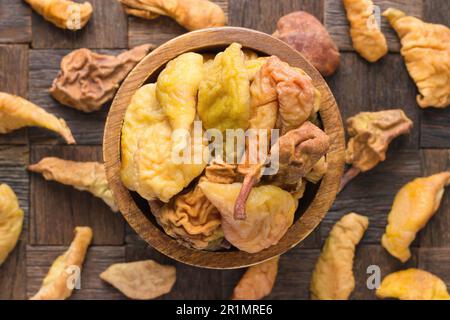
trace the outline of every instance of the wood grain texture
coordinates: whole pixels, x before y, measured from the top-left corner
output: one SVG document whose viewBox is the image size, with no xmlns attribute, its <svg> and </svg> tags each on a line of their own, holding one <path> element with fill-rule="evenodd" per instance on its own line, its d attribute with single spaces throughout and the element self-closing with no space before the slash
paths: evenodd
<svg viewBox="0 0 450 320">
<path fill-rule="evenodd" d="M 125 261 L 125 247 L 113 247 L 103 246 L 101 247 L 91 246 L 88 250 L 81 274 L 81 288 L 78 290 L 74 290 L 70 299 L 78 300 L 103 299 L 121 299 L 122 297 L 120 293 L 99 278 L 100 273 L 102 272 L 112 264 L 117 263 L 121 263 Z M 26 270 L 27 286 L 27 297 L 33 296 L 39 289 L 53 262 L 56 258 L 67 250 L 68 246 L 36 246 L 38 247 L 27 246 L 27 266 Z M 94 238 L 96 236 L 94 231 Z"/>
<path fill-rule="evenodd" d="M 127 22 L 125 13 L 120 3 L 116 0 L 90 0 L 94 10 L 91 18 L 86 26 L 82 29 L 78 31 L 64 30 L 59 28 L 48 22 L 35 12 L 33 12 L 32 17 L 33 32 L 32 35 L 32 47 L 36 49 L 50 48 L 54 49 L 63 48 L 78 48 L 82 47 L 93 48 L 103 48 L 107 49 L 114 48 L 127 48 Z M 74 0 L 77 2 L 84 2 L 81 0 Z"/>
<path fill-rule="evenodd" d="M 261 0 L 257 1 L 249 0 L 229 0 L 229 5 L 230 19 L 229 24 L 233 26 L 239 26 L 253 29 L 271 34 L 276 30 L 276 25 L 279 18 L 291 12 L 301 10 L 306 11 L 316 16 L 319 20 L 323 21 L 323 10 L 324 0 L 281 0 L 277 1 L 267 0 Z"/>
<path fill-rule="evenodd" d="M 27 4 L 23 1 L 11 0 L 2 0 L 0 3 L 0 43 L 27 43 L 31 41 L 31 10 Z"/>
<path fill-rule="evenodd" d="M 0 267 L 0 299 L 24 299 L 26 296 L 26 280 L 24 276 L 26 269 L 26 247 L 29 214 L 28 213 L 29 181 L 25 168 L 27 166 L 29 156 L 27 147 L 23 146 L 0 145 L 0 184 L 5 183 L 11 187 L 18 197 L 20 206 L 24 211 L 25 214 L 23 228 L 18 242 L 15 248 L 10 254 L 7 259 Z"/>
<path fill-rule="evenodd" d="M 433 273 L 445 282 L 448 288 L 450 288 L 450 272 L 448 267 L 450 264 L 450 248 L 420 248 L 418 252 L 418 267 L 429 272 Z"/>
<path fill-rule="evenodd" d="M 325 26 L 340 50 L 347 51 L 354 51 L 350 35 L 349 26 L 342 0 L 325 0 L 325 16 L 324 18 Z M 423 0 L 373 0 L 373 3 L 381 9 L 381 13 L 390 7 L 402 10 L 408 14 L 421 18 L 423 17 Z M 390 26 L 388 21 L 383 17 L 381 17 L 381 32 L 385 35 L 388 45 L 389 51 L 394 52 L 400 52 L 400 43 L 396 33 Z"/>
<path fill-rule="evenodd" d="M 353 268 L 355 280 L 355 289 L 351 296 L 351 299 L 358 300 L 372 300 L 377 299 L 375 295 L 375 289 L 368 289 L 367 282 L 368 278 L 371 274 L 367 273 L 369 266 L 375 266 L 379 267 L 381 274 L 381 279 L 393 272 L 412 267 L 417 266 L 418 258 L 418 249 L 414 248 L 412 250 L 412 257 L 408 262 L 404 264 L 389 254 L 385 249 L 378 245 L 361 245 L 357 247 L 354 266 Z"/>
<path fill-rule="evenodd" d="M 409 77 L 402 58 L 397 54 L 389 54 L 376 64 L 369 64 L 356 53 L 345 52 L 341 54 L 341 64 L 343 67 L 338 70 L 337 73 L 326 79 L 336 99 L 345 125 L 348 118 L 360 112 L 367 111 L 378 111 L 398 108 L 402 109 L 413 122 L 414 126 L 409 135 L 399 137 L 393 141 L 390 148 L 395 150 L 408 148 L 409 149 L 417 149 L 419 144 L 420 122 L 420 109 L 417 105 L 415 97 L 416 93 L 416 87 Z"/>
<path fill-rule="evenodd" d="M 420 240 L 420 247 L 446 247 L 450 248 L 450 188 L 447 187 L 443 196 L 440 206 L 438 210 L 418 236 Z M 422 150 L 422 159 L 424 176 L 428 176 L 443 171 L 450 171 L 450 150 Z"/>
<path fill-rule="evenodd" d="M 109 107 L 109 102 L 99 111 L 92 113 L 85 113 L 70 107 L 64 106 L 50 96 L 48 91 L 57 75 L 60 69 L 61 59 L 71 51 L 67 50 L 31 50 L 29 60 L 29 96 L 30 100 L 54 115 L 61 117 L 66 121 L 72 132 L 78 144 L 101 144 L 103 135 L 104 124 Z M 29 131 L 29 136 L 32 143 L 47 144 L 66 144 L 63 140 L 55 134 L 43 129 L 37 128 L 31 128 Z M 116 55 L 123 51 L 120 50 L 94 50 L 100 53 Z"/>
<path fill-rule="evenodd" d="M 382 234 L 384 233 L 387 220 L 387 216 L 390 211 L 395 196 L 402 186 L 417 177 L 422 175 L 420 156 L 420 152 L 417 150 L 397 149 L 391 148 L 387 154 L 387 160 L 368 172 L 361 174 L 349 183 L 347 187 L 339 194 L 333 206 L 326 216 L 321 225 L 322 236 L 325 240 L 334 223 L 344 215 L 350 212 L 355 212 L 369 217 L 370 225 L 362 241 L 363 244 L 380 244 Z M 418 245 L 416 241 L 413 245 Z"/>
<path fill-rule="evenodd" d="M 94 235 L 93 245 L 120 245 L 124 243 L 124 222 L 120 214 L 112 212 L 104 202 L 87 192 L 82 192 L 53 181 L 47 181 L 40 174 L 32 173 L 31 178 L 31 192 L 30 196 L 31 212 L 29 244 L 34 245 L 66 245 L 70 243 L 73 237 L 73 230 L 76 226 L 85 225 L 92 227 Z M 54 156 L 64 159 L 78 161 L 102 161 L 101 146 L 32 146 L 30 163 L 35 163 L 48 156 Z"/>
<path fill-rule="evenodd" d="M 132 47 L 143 44 L 150 43 L 156 45 L 160 45 L 169 40 L 186 32 L 186 30 L 171 18 L 165 16 L 161 16 L 155 19 L 151 20 L 144 19 L 130 15 L 128 16 L 128 46 Z M 218 4 L 223 10 L 228 17 L 229 1 L 233 0 L 211 0 Z"/>
<path fill-rule="evenodd" d="M 343 157 L 344 141 L 342 123 L 335 101 L 325 82 L 318 72 L 298 53 L 286 44 L 265 34 L 247 29 L 227 27 L 202 30 L 190 33 L 169 42 L 153 51 L 132 71 L 119 90 L 114 100 L 107 119 L 103 146 L 107 175 L 110 186 L 115 195 L 120 209 L 125 218 L 141 237 L 159 251 L 177 260 L 193 265 L 214 268 L 236 268 L 250 265 L 264 261 L 285 252 L 308 236 L 317 226 L 333 202 L 336 194 L 343 167 Z M 121 129 L 126 109 L 135 91 L 155 72 L 172 59 L 185 52 L 206 50 L 213 48 L 224 48 L 233 42 L 242 43 L 244 47 L 269 55 L 276 55 L 293 66 L 300 67 L 310 75 L 316 88 L 321 92 L 322 102 L 320 113 L 324 128 L 331 141 L 331 146 L 327 156 L 327 161 L 330 168 L 324 177 L 310 205 L 288 231 L 278 244 L 255 254 L 249 254 L 241 251 L 227 252 L 208 252 L 189 249 L 179 244 L 156 227 L 137 206 L 130 193 L 123 185 L 120 179 L 120 143 Z"/>
<path fill-rule="evenodd" d="M 0 91 L 22 96 L 26 98 L 27 94 L 28 64 L 28 46 L 24 45 L 0 45 Z M 8 134 L 0 134 L 0 144 L 24 144 L 28 142 L 27 129 L 23 128 L 12 132 Z"/>
</svg>

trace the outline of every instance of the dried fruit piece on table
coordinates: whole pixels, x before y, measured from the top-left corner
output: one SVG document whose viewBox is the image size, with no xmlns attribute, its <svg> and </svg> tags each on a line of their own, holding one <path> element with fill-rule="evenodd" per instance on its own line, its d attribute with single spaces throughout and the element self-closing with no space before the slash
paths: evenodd
<svg viewBox="0 0 450 320">
<path fill-rule="evenodd" d="M 268 261 L 249 267 L 234 289 L 232 299 L 235 300 L 259 300 L 270 294 L 275 283 L 278 271 L 279 256 Z"/>
<path fill-rule="evenodd" d="M 377 298 L 396 298 L 402 300 L 450 300 L 450 295 L 447 290 L 446 284 L 438 277 L 426 271 L 413 268 L 396 272 L 390 274 L 384 278 L 380 286 L 376 291 Z"/>
<path fill-rule="evenodd" d="M 245 63 L 245 58 L 240 44 L 233 43 L 223 52 L 217 54 L 213 62 L 204 65 L 204 77 L 200 84 L 197 109 L 200 118 L 205 129 L 217 129 L 223 132 L 227 129 L 247 129 L 250 112 L 250 83 Z"/>
<path fill-rule="evenodd" d="M 85 48 L 78 49 L 73 51 L 64 57 L 61 62 L 61 69 L 56 78 L 55 78 L 49 91 L 52 96 L 63 105 L 69 106 L 84 112 L 93 112 L 101 109 L 102 106 L 113 98 L 121 83 L 138 62 L 143 59 L 152 47 L 147 44 L 139 46 L 115 56 L 111 55 L 99 54 Z"/>
<path fill-rule="evenodd" d="M 384 235 L 381 242 L 383 246 L 389 253 L 404 263 L 411 257 L 409 246 L 415 238 L 418 231 L 423 228 L 438 209 L 444 193 L 444 188 L 450 184 L 450 172 L 443 172 L 428 177 L 418 178 L 402 187 L 395 197 L 393 205 L 388 217 L 388 224 Z"/>
<path fill-rule="evenodd" d="M 343 0 L 344 5 L 350 25 L 350 33 L 354 49 L 365 59 L 370 62 L 375 62 L 384 56 L 388 53 L 387 41 L 381 31 L 374 14 L 374 3 L 370 0 Z"/>
<path fill-rule="evenodd" d="M 355 281 L 352 269 L 355 252 L 355 248 L 362 238 L 368 226 L 369 222 L 368 218 L 355 213 L 350 213 L 341 218 L 333 227 L 325 243 L 312 275 L 310 290 L 312 299 L 321 300 L 347 300 L 355 287 Z"/>
<path fill-rule="evenodd" d="M 125 162 L 121 171 L 121 178 L 131 190 L 135 190 L 144 198 L 148 200 L 158 199 L 167 203 L 172 197 L 180 192 L 195 178 L 201 174 L 206 164 L 202 155 L 206 149 L 203 144 L 195 139 L 191 139 L 192 163 L 174 162 L 172 158 L 172 129 L 168 119 L 156 98 L 156 84 L 147 84 L 138 89 L 132 99 L 125 116 L 124 130 L 122 137 L 122 157 Z"/>
<path fill-rule="evenodd" d="M 79 281 L 80 272 L 89 246 L 92 240 L 93 234 L 92 229 L 88 227 L 75 227 L 75 236 L 70 246 L 65 253 L 61 255 L 54 261 L 45 278 L 39 291 L 34 296 L 29 299 L 34 300 L 64 300 L 71 296 L 73 288 L 70 288 L 70 280 L 75 276 L 74 281 Z"/>
<path fill-rule="evenodd" d="M 253 188 L 246 204 L 246 210 L 247 216 L 246 220 L 234 220 L 234 205 L 241 187 L 241 183 L 225 184 L 220 184 L 203 181 L 199 185 L 201 189 L 208 199 L 220 212 L 222 219 L 222 226 L 226 240 L 239 249 L 251 253 L 255 253 L 276 244 L 284 235 L 293 222 L 294 214 L 297 207 L 297 201 L 287 192 L 275 186 L 267 185 Z"/>
<path fill-rule="evenodd" d="M 0 92 L 0 133 L 4 134 L 27 126 L 38 126 L 55 132 L 61 135 L 68 144 L 75 144 L 75 141 L 69 128 L 64 120 L 46 112 L 44 109 L 21 97 L 2 92 Z"/>
<path fill-rule="evenodd" d="M 156 96 L 159 103 L 166 115 L 173 130 L 182 129 L 189 130 L 195 118 L 197 97 L 200 82 L 203 77 L 203 56 L 196 53 L 190 52 L 181 55 L 170 61 L 158 77 L 156 88 Z"/>
<path fill-rule="evenodd" d="M 396 31 L 401 41 L 402 46 L 401 53 L 405 60 L 406 66 L 411 77 L 415 82 L 420 93 L 417 97 L 417 101 L 420 107 L 424 108 L 431 107 L 444 108 L 450 105 L 450 28 L 444 25 L 428 23 L 424 22 L 417 18 L 411 16 L 407 16 L 400 10 L 390 8 L 382 14 L 389 20 L 391 25 Z"/>
<path fill-rule="evenodd" d="M 222 9 L 216 4 L 207 0 L 124 0 L 120 0 L 128 14 L 134 15 L 146 19 L 154 19 L 162 15 L 168 16 L 174 19 L 182 26 L 191 31 L 206 28 L 223 26 L 227 23 L 227 19 Z"/>
<path fill-rule="evenodd" d="M 42 159 L 37 163 L 29 166 L 28 170 L 42 174 L 46 180 L 53 180 L 63 184 L 72 186 L 78 190 L 83 191 L 87 191 L 95 196 L 100 198 L 114 211 L 118 211 L 112 192 L 109 188 L 103 164 L 96 162 L 78 162 L 56 158 L 57 157 L 47 157 Z"/>
<path fill-rule="evenodd" d="M 347 120 L 347 130 L 350 137 L 346 151 L 346 162 L 352 165 L 352 168 L 346 172 L 341 182 L 341 191 L 346 184 L 360 172 L 365 172 L 373 168 L 386 159 L 386 153 L 390 143 L 393 139 L 401 135 L 409 133 L 413 125 L 412 121 L 409 119 L 401 109 L 394 109 L 375 112 L 362 112 L 352 117 Z"/>
<path fill-rule="evenodd" d="M 304 11 L 296 11 L 282 17 L 278 20 L 277 29 L 273 34 L 273 36 L 285 42 L 298 51 L 324 76 L 329 76 L 333 74 L 339 66 L 340 60 L 340 54 L 338 49 L 326 29 L 318 19 L 312 15 Z"/>
<path fill-rule="evenodd" d="M 17 197 L 13 190 L 7 184 L 0 184 L 0 267 L 15 247 L 20 236 L 22 229 L 24 217 L 24 211 L 20 208 Z"/>
<path fill-rule="evenodd" d="M 100 274 L 100 278 L 115 287 L 130 299 L 147 300 L 156 298 L 170 292 L 176 280 L 176 270 L 174 266 L 162 265 L 152 260 L 143 260 L 134 262 L 113 264 Z"/>
<path fill-rule="evenodd" d="M 87 23 L 92 15 L 93 9 L 92 5 L 89 2 L 79 3 L 67 0 L 25 0 L 32 8 L 46 20 L 58 27 L 63 29 L 78 30 L 84 27 Z"/>
<path fill-rule="evenodd" d="M 159 210 L 153 212 L 158 222 L 163 228 L 166 233 L 184 245 L 200 250 L 215 250 L 219 249 L 223 239 L 223 232 L 221 226 L 221 218 L 218 211 L 205 196 L 197 184 L 194 189 L 184 194 L 177 196 Z"/>
</svg>

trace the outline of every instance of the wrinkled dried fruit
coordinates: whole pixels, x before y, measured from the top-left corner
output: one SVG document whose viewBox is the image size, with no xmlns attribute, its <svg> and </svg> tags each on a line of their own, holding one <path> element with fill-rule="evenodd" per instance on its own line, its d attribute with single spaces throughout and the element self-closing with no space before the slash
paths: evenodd
<svg viewBox="0 0 450 320">
<path fill-rule="evenodd" d="M 388 217 L 388 223 L 385 233 L 382 238 L 382 246 L 387 249 L 389 253 L 403 262 L 406 262 L 411 256 L 409 246 L 415 238 L 417 232 L 422 229 L 438 209 L 444 193 L 444 188 L 450 184 L 450 172 L 444 172 L 427 177 L 418 178 L 402 187 L 395 197 L 393 205 Z"/>
<path fill-rule="evenodd" d="M 223 52 L 217 54 L 213 62 L 204 65 L 204 78 L 200 84 L 197 110 L 204 127 L 207 129 L 215 128 L 223 132 L 227 129 L 247 129 L 250 112 L 250 84 L 248 74 L 245 63 L 245 58 L 240 44 L 233 43 Z"/>
<path fill-rule="evenodd" d="M 401 40 L 402 47 L 401 53 L 404 58 L 409 73 L 415 82 L 420 93 L 417 97 L 417 101 L 420 107 L 424 108 L 431 107 L 444 108 L 450 105 L 450 28 L 444 25 L 426 23 L 417 18 L 411 16 L 407 16 L 401 11 L 390 8 L 383 13 L 397 33 Z"/>
<path fill-rule="evenodd" d="M 25 0 L 32 8 L 46 20 L 58 27 L 63 29 L 78 30 L 84 27 L 87 23 L 92 15 L 93 9 L 92 5 L 89 2 L 79 3 L 67 0 Z"/>
<path fill-rule="evenodd" d="M 278 270 L 279 257 L 277 257 L 260 264 L 249 267 L 234 289 L 232 300 L 259 300 L 270 294 L 275 283 Z"/>
<path fill-rule="evenodd" d="M 406 270 L 395 272 L 390 274 L 384 278 L 380 286 L 376 291 L 376 295 L 380 298 L 396 298 L 402 300 L 450 300 L 450 295 L 447 290 L 446 284 L 438 277 L 426 271 L 418 269 L 411 268 Z"/>
<path fill-rule="evenodd" d="M 195 30 L 212 27 L 216 27 L 225 26 L 227 19 L 222 9 L 216 4 L 207 0 L 120 0 L 124 6 L 126 13 L 147 19 L 154 19 L 161 15 L 169 16 L 178 22 L 182 26 L 189 30 Z"/>
<path fill-rule="evenodd" d="M 205 176 L 209 182 L 225 184 L 230 184 L 236 181 L 237 175 L 236 169 L 236 165 L 230 164 L 224 162 L 220 162 L 214 159 L 210 164 L 206 166 L 205 171 Z"/>
<path fill-rule="evenodd" d="M 28 170 L 42 174 L 46 180 L 53 180 L 63 184 L 72 186 L 78 190 L 83 191 L 87 191 L 95 196 L 100 198 L 114 211 L 118 211 L 112 192 L 109 188 L 103 164 L 96 162 L 78 162 L 60 159 L 55 157 L 46 157 L 39 162 L 28 167 Z"/>
<path fill-rule="evenodd" d="M 24 212 L 19 206 L 17 197 L 13 190 L 7 184 L 0 184 L 0 267 L 8 256 L 10 252 L 14 249 L 20 236 L 22 229 L 24 216 Z"/>
<path fill-rule="evenodd" d="M 111 265 L 107 270 L 100 274 L 100 278 L 114 286 L 126 296 L 131 299 L 146 300 L 153 299 L 170 292 L 176 280 L 176 269 L 172 266 L 162 265 L 152 260 L 145 260 L 143 261 L 139 261 L 127 263 L 120 263 Z"/>
<path fill-rule="evenodd" d="M 323 177 L 326 173 L 328 168 L 328 165 L 326 161 L 326 157 L 325 156 L 321 158 L 313 165 L 313 166 L 311 170 L 305 176 L 306 180 L 315 184 L 319 182 Z"/>
<path fill-rule="evenodd" d="M 56 259 L 53 263 L 45 278 L 39 291 L 34 296 L 29 299 L 34 300 L 63 300 L 68 298 L 72 293 L 72 289 L 68 286 L 71 277 L 72 279 L 82 267 L 87 250 L 92 240 L 93 234 L 92 229 L 88 227 L 75 227 L 75 237 L 67 251 Z M 79 281 L 79 279 L 74 279 L 75 281 Z"/>
<path fill-rule="evenodd" d="M 75 144 L 75 141 L 69 128 L 64 120 L 46 112 L 46 111 L 29 101 L 21 97 L 2 92 L 0 92 L 0 133 L 4 134 L 27 126 L 38 126 L 55 132 L 61 135 L 68 144 Z"/>
<path fill-rule="evenodd" d="M 353 46 L 358 53 L 369 62 L 375 62 L 387 54 L 388 49 L 386 40 L 374 16 L 374 6 L 372 0 L 343 0 L 349 22 L 350 22 L 350 32 L 353 44 Z"/>
<path fill-rule="evenodd" d="M 132 99 L 126 113 L 122 139 L 122 156 L 125 162 L 122 166 L 121 176 L 122 180 L 131 190 L 135 190 L 144 198 L 148 200 L 158 199 L 167 203 L 172 197 L 180 192 L 195 178 L 201 174 L 206 164 L 202 162 L 204 147 L 201 142 L 192 139 L 192 156 L 200 159 L 199 163 L 175 163 L 172 159 L 172 129 L 168 119 L 156 98 L 156 84 L 148 84 L 138 89 Z"/>
<path fill-rule="evenodd" d="M 316 163 L 327 153 L 330 146 L 330 139 L 322 130 L 308 121 L 301 125 L 298 129 L 293 130 L 282 136 L 280 138 L 277 144 L 275 144 L 271 151 L 271 157 L 275 160 L 278 155 L 279 159 L 279 168 L 278 172 L 273 178 L 275 183 L 285 185 L 297 184 L 304 176 L 311 171 Z"/>
<path fill-rule="evenodd" d="M 69 106 L 84 112 L 93 112 L 99 110 L 107 102 L 111 100 L 118 89 L 119 85 L 138 62 L 149 52 L 151 45 L 142 45 L 122 53 L 117 56 L 99 54 L 84 48 L 73 51 L 64 57 L 61 62 L 61 69 L 58 75 L 53 82 L 52 86 L 49 91 L 52 96 L 63 105 Z"/>
<path fill-rule="evenodd" d="M 376 112 L 362 112 L 352 117 L 347 120 L 348 130 L 350 138 L 346 152 L 346 162 L 357 168 L 363 172 L 370 170 L 380 162 L 385 160 L 386 156 L 386 152 L 391 141 L 400 135 L 409 133 L 413 125 L 412 121 L 409 119 L 401 109 L 395 109 Z"/>
<path fill-rule="evenodd" d="M 196 110 L 197 95 L 200 82 L 203 76 L 203 56 L 196 53 L 189 52 L 181 55 L 170 61 L 158 77 L 156 89 L 156 96 L 159 103 L 166 115 L 173 130 L 180 129 L 190 129 L 195 118 Z"/>
<path fill-rule="evenodd" d="M 280 18 L 277 24 L 277 29 L 273 35 L 277 38 L 285 42 L 304 55 L 323 76 L 329 76 L 333 74 L 339 66 L 340 60 L 340 56 L 338 48 L 325 28 L 317 18 L 310 14 L 304 11 L 295 11 Z"/>
<path fill-rule="evenodd" d="M 222 217 L 222 227 L 224 231 L 225 237 L 230 243 L 239 249 L 251 253 L 255 253 L 276 244 L 284 235 L 293 222 L 294 214 L 297 207 L 297 203 L 293 197 L 287 192 L 277 187 L 268 185 L 253 188 L 246 204 L 246 210 L 247 216 L 246 220 L 234 220 L 234 206 L 241 187 L 241 183 L 225 184 L 220 184 L 202 181 L 199 185 L 201 189 L 208 199 L 219 211 Z"/>
<path fill-rule="evenodd" d="M 326 241 L 315 267 L 312 277 L 310 289 L 311 293 L 311 298 L 317 300 L 347 300 L 355 287 L 355 281 L 352 269 L 356 245 L 360 242 L 369 223 L 368 218 L 354 213 L 350 213 L 341 218 L 333 227 Z"/>
<path fill-rule="evenodd" d="M 176 196 L 172 201 L 165 205 L 158 212 L 153 212 L 158 222 L 167 234 L 187 246 L 200 250 L 214 250 L 219 249 L 223 238 L 223 232 L 221 226 L 221 218 L 218 211 L 205 196 L 198 185 L 194 189 L 184 194 Z"/>
</svg>

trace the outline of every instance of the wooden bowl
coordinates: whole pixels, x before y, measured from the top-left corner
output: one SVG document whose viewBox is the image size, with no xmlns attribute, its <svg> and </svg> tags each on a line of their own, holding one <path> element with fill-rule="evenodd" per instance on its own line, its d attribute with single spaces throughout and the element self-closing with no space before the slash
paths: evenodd
<svg viewBox="0 0 450 320">
<path fill-rule="evenodd" d="M 335 200 L 344 166 L 344 134 L 342 122 L 337 104 L 326 83 L 317 70 L 309 64 L 305 58 L 291 47 L 267 34 L 247 29 L 234 27 L 224 27 L 197 31 L 185 34 L 162 45 L 145 57 L 131 72 L 118 90 L 107 118 L 104 136 L 103 149 L 107 178 L 121 212 L 140 237 L 160 252 L 178 261 L 191 265 L 208 268 L 225 269 L 239 268 L 259 263 L 282 254 L 302 241 L 317 227 Z M 186 52 L 220 51 L 233 42 L 238 42 L 244 47 L 266 55 L 276 55 L 282 60 L 293 66 L 302 68 L 313 80 L 314 84 L 322 93 L 322 101 L 320 116 L 326 133 L 331 139 L 331 148 L 327 155 L 329 168 L 319 186 L 309 191 L 301 201 L 296 215 L 297 219 L 278 244 L 255 254 L 250 254 L 239 250 L 212 252 L 189 249 L 164 233 L 155 222 L 148 208 L 142 208 L 141 201 L 122 184 L 120 177 L 121 158 L 120 143 L 122 126 L 126 110 L 132 96 L 144 83 L 156 80 L 157 75 L 167 62 Z"/>
</svg>

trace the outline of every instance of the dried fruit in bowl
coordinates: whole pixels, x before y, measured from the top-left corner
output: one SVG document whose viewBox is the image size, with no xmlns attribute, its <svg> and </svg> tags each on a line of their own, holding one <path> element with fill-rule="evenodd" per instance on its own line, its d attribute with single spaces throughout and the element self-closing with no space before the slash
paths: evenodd
<svg viewBox="0 0 450 320">
<path fill-rule="evenodd" d="M 23 210 L 20 208 L 17 197 L 13 190 L 7 184 L 0 184 L 0 267 L 16 245 L 21 233 L 23 224 L 24 214 Z"/>
<path fill-rule="evenodd" d="M 114 211 L 118 211 L 112 192 L 109 188 L 103 164 L 96 162 L 78 162 L 56 158 L 57 157 L 45 157 L 39 162 L 28 167 L 28 170 L 42 174 L 46 180 L 53 180 L 63 184 L 72 186 L 78 190 L 83 191 L 87 191 L 95 196 L 100 198 Z"/>
<path fill-rule="evenodd" d="M 53 263 L 45 278 L 39 291 L 34 296 L 29 299 L 34 300 L 64 300 L 71 296 L 74 287 L 69 286 L 71 278 L 76 277 L 75 281 L 80 281 L 78 272 L 81 270 L 88 248 L 92 240 L 93 234 L 92 229 L 88 227 L 75 227 L 75 236 L 70 246 L 65 253 L 59 256 Z"/>
<path fill-rule="evenodd" d="M 174 19 L 182 26 L 191 31 L 206 28 L 223 26 L 227 23 L 227 19 L 222 9 L 216 4 L 207 0 L 120 0 L 124 6 L 126 13 L 147 19 L 154 19 L 162 15 L 168 16 Z"/>
<path fill-rule="evenodd" d="M 326 29 L 318 19 L 312 15 L 304 11 L 295 11 L 280 18 L 277 24 L 277 29 L 273 34 L 273 36 L 285 42 L 298 51 L 324 76 L 329 76 L 333 74 L 339 66 L 340 60 L 339 50 Z"/>
<path fill-rule="evenodd" d="M 401 109 L 394 109 L 375 112 L 362 112 L 352 117 L 347 120 L 348 132 L 350 137 L 346 151 L 346 162 L 353 167 L 347 171 L 342 180 L 341 185 L 341 190 L 353 178 L 360 172 L 365 172 L 372 169 L 380 162 L 385 160 L 387 151 L 390 143 L 393 139 L 401 135 L 409 133 L 413 125 L 412 121 L 409 119 Z"/>
<path fill-rule="evenodd" d="M 319 300 L 347 300 L 355 287 L 355 281 L 352 269 L 356 245 L 359 243 L 368 227 L 369 222 L 368 218 L 354 213 L 350 213 L 341 218 L 333 227 L 325 243 L 312 275 L 310 290 L 312 299 Z"/>
<path fill-rule="evenodd" d="M 438 209 L 444 193 L 444 188 L 450 184 L 450 172 L 443 172 L 428 177 L 418 178 L 402 187 L 395 197 L 393 205 L 388 217 L 388 223 L 385 233 L 382 238 L 382 246 L 387 249 L 389 253 L 404 263 L 411 257 L 409 246 L 415 238 L 418 231 L 423 228 Z"/>
<path fill-rule="evenodd" d="M 353 44 L 353 46 L 358 53 L 369 62 L 375 62 L 387 54 L 388 50 L 386 39 L 381 31 L 374 15 L 374 3 L 370 0 L 343 0 L 350 26 L 350 32 Z"/>
<path fill-rule="evenodd" d="M 136 47 L 117 56 L 96 53 L 88 49 L 84 48 L 73 51 L 64 57 L 61 62 L 61 69 L 54 81 L 49 91 L 53 98 L 54 98 L 62 104 L 84 112 L 93 112 L 101 109 L 104 104 L 112 99 L 119 87 L 119 85 L 138 62 L 142 60 L 149 51 L 152 46 L 147 44 Z"/>
<path fill-rule="evenodd" d="M 205 129 L 217 129 L 223 132 L 227 129 L 247 129 L 250 112 L 250 82 L 245 63 L 245 57 L 241 49 L 241 44 L 233 43 L 223 52 L 217 54 L 213 62 L 204 65 L 204 77 L 200 84 L 197 109 L 200 118 Z"/>
<path fill-rule="evenodd" d="M 249 267 L 234 289 L 232 300 L 260 300 L 270 294 L 275 283 L 278 271 L 279 257 L 276 257 L 268 261 Z"/>
<path fill-rule="evenodd" d="M 162 265 L 152 260 L 145 260 L 134 262 L 113 264 L 106 270 L 100 274 L 100 278 L 114 286 L 130 299 L 145 300 L 153 299 L 170 292 L 176 280 L 176 269 L 172 266 Z"/>
<path fill-rule="evenodd" d="M 84 27 L 87 23 L 92 15 L 93 9 L 92 5 L 89 2 L 79 3 L 67 0 L 25 0 L 32 8 L 46 20 L 58 27 L 63 29 L 78 30 Z"/>
<path fill-rule="evenodd" d="M 406 66 L 411 77 L 415 82 L 420 93 L 417 97 L 417 101 L 420 107 L 425 108 L 429 107 L 444 108 L 450 105 L 450 28 L 444 25 L 426 23 L 417 18 L 410 16 L 399 10 L 388 8 L 383 14 L 389 21 L 392 26 L 396 31 L 401 41 L 402 46 L 401 53 L 405 60 Z"/>
<path fill-rule="evenodd" d="M 377 298 L 396 298 L 402 300 L 450 300 L 450 296 L 447 290 L 446 284 L 438 277 L 426 271 L 413 268 L 396 272 L 390 274 L 384 278 L 380 286 L 376 291 Z"/>
<path fill-rule="evenodd" d="M 166 115 L 173 130 L 181 129 L 190 130 L 196 114 L 196 108 L 197 96 L 200 82 L 203 76 L 203 56 L 196 53 L 190 52 L 181 55 L 170 61 L 158 77 L 156 88 L 156 96 L 159 103 Z"/>
<path fill-rule="evenodd" d="M 297 202 L 289 193 L 275 186 L 267 185 L 253 188 L 246 204 L 246 210 L 247 216 L 246 220 L 234 220 L 234 206 L 241 187 L 241 183 L 225 184 L 220 184 L 203 181 L 199 185 L 201 189 L 208 199 L 220 212 L 222 219 L 222 226 L 225 237 L 230 243 L 239 249 L 251 253 L 255 253 L 276 244 L 284 235 L 293 222 L 294 214 L 297 207 Z"/>
<path fill-rule="evenodd" d="M 122 165 L 121 174 L 122 181 L 132 190 L 136 190 L 142 197 L 148 200 L 158 199 L 167 203 L 172 197 L 180 192 L 195 178 L 201 174 L 206 164 L 203 157 L 205 149 L 202 142 L 195 138 L 191 139 L 191 149 L 186 151 L 193 161 L 187 163 L 174 161 L 172 151 L 173 146 L 172 129 L 163 109 L 159 104 L 156 98 L 156 84 L 148 84 L 138 89 L 132 99 L 125 116 L 122 139 L 122 156 L 124 161 Z"/>
<path fill-rule="evenodd" d="M 186 246 L 201 250 L 214 250 L 219 249 L 223 238 L 223 232 L 221 226 L 221 218 L 219 212 L 211 203 L 203 193 L 197 184 L 194 189 L 184 194 L 178 195 L 160 209 L 153 213 L 157 220 L 167 234 Z"/>
<path fill-rule="evenodd" d="M 4 134 L 27 126 L 35 126 L 44 128 L 55 132 L 61 135 L 68 144 L 76 144 L 69 127 L 63 119 L 57 118 L 53 115 L 46 112 L 44 109 L 21 97 L 2 92 L 0 92 L 0 133 Z"/>
</svg>

